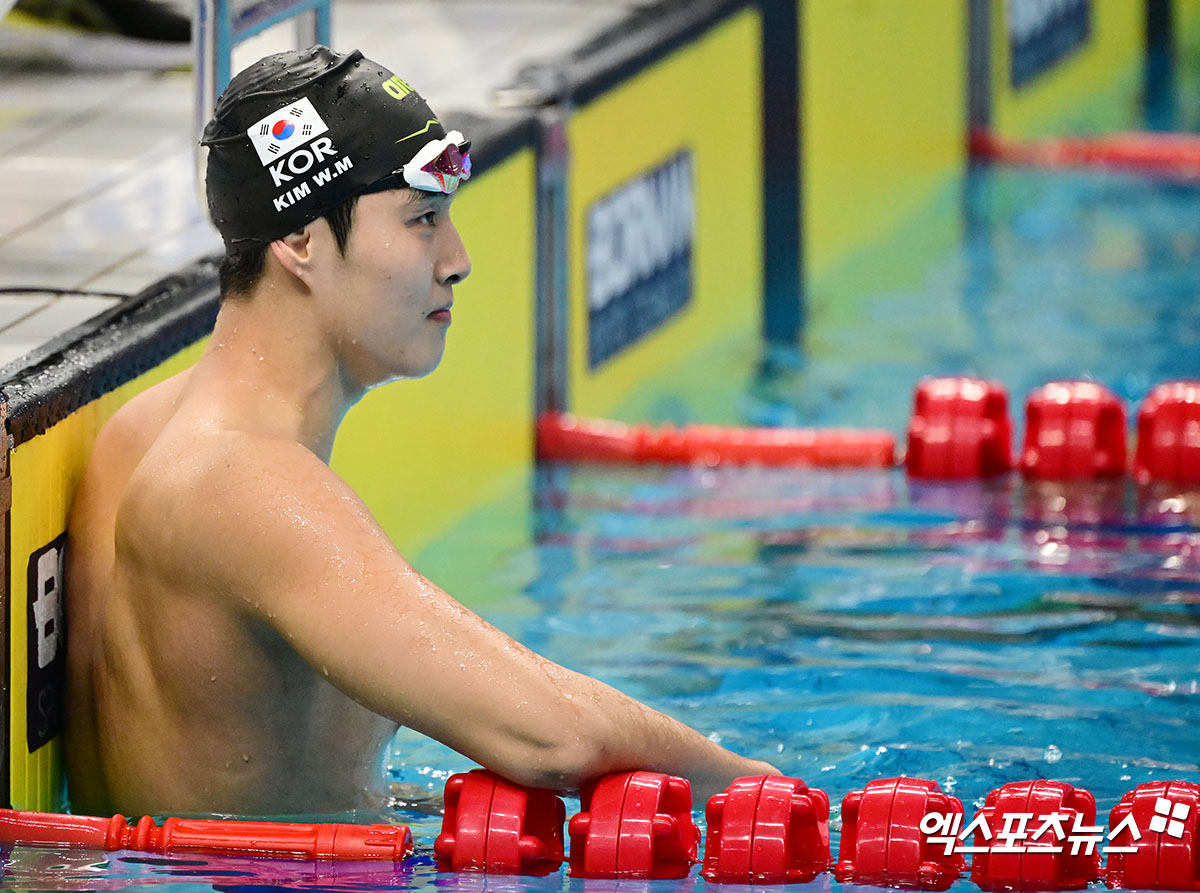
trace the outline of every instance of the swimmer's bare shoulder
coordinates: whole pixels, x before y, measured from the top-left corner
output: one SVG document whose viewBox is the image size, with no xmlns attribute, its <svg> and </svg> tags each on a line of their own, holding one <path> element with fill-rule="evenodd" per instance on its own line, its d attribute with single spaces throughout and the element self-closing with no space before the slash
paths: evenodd
<svg viewBox="0 0 1200 893">
<path fill-rule="evenodd" d="M 633 768 L 659 769 L 691 777 L 699 792 L 714 793 L 738 775 L 775 771 L 772 767 L 731 754 L 692 730 L 601 683 L 538 656 L 473 613 L 412 569 L 357 495 L 319 457 L 297 443 L 240 430 L 207 431 L 181 423 L 180 431 L 167 430 L 135 474 L 154 477 L 154 485 L 128 488 L 142 495 L 127 499 L 122 508 L 140 518 L 139 529 L 170 512 L 179 512 L 173 524 L 157 524 L 151 539 L 128 548 L 146 550 L 145 560 L 168 560 L 195 585 L 274 628 L 314 668 L 348 696 L 378 714 L 434 737 L 479 763 L 519 782 L 565 789 L 607 772 Z"/>
<path fill-rule="evenodd" d="M 131 476 L 174 412 L 176 401 L 189 380 L 185 371 L 154 386 L 121 407 L 100 431 L 92 448 L 85 474 L 75 494 L 68 523 L 68 578 L 72 583 L 67 592 L 71 600 L 73 639 L 90 639 L 91 615 L 107 587 L 114 561 L 113 526 L 117 509 Z"/>
</svg>

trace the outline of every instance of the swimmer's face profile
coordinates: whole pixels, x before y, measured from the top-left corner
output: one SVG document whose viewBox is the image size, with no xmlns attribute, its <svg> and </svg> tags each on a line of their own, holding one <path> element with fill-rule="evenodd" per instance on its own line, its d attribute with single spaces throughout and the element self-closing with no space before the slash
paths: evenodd
<svg viewBox="0 0 1200 893">
<path fill-rule="evenodd" d="M 322 219 L 271 245 L 277 256 L 299 273 L 309 287 L 317 311 L 337 344 L 344 369 L 361 385 L 368 388 L 395 379 L 420 377 L 433 371 L 441 360 L 450 323 L 454 286 L 469 275 L 472 264 L 450 214 L 453 196 L 402 188 L 360 195 L 354 207 L 351 234 L 344 253 L 339 252 L 328 224 Z"/>
</svg>

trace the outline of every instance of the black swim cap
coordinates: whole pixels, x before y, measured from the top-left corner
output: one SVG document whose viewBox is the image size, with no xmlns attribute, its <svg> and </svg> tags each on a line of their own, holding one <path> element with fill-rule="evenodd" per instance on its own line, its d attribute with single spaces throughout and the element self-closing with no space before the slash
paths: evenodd
<svg viewBox="0 0 1200 893">
<path fill-rule="evenodd" d="M 388 69 L 363 57 L 359 50 L 342 55 L 320 45 L 268 56 L 236 75 L 222 94 L 200 142 L 209 148 L 206 183 L 211 218 L 227 244 L 250 241 L 271 242 L 303 227 L 351 197 L 383 184 L 402 186 L 405 180 L 388 181 L 430 141 L 446 139 L 446 131 L 420 95 Z"/>
</svg>

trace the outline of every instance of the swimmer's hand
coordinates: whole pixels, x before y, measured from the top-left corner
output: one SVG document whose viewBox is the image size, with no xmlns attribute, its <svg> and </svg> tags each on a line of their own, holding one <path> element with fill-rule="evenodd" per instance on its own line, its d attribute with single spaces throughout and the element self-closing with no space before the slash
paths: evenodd
<svg viewBox="0 0 1200 893">
<path fill-rule="evenodd" d="M 725 790 L 738 778 L 763 775 L 782 776 L 782 772 L 770 764 L 762 761 L 748 760 L 738 757 L 734 757 L 741 764 L 733 768 L 735 774 L 731 776 L 726 773 L 688 777 L 692 787 L 693 809 L 703 810 L 711 797 Z"/>
</svg>

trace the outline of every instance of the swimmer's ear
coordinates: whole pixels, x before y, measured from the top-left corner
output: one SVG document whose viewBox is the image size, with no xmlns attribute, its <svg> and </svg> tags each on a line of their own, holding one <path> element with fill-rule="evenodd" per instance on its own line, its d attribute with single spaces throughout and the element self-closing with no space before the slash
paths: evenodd
<svg viewBox="0 0 1200 893">
<path fill-rule="evenodd" d="M 289 272 L 298 278 L 304 280 L 307 269 L 312 260 L 313 250 L 313 241 L 309 225 L 270 243 L 269 247 L 272 254 L 279 263 Z"/>
</svg>

